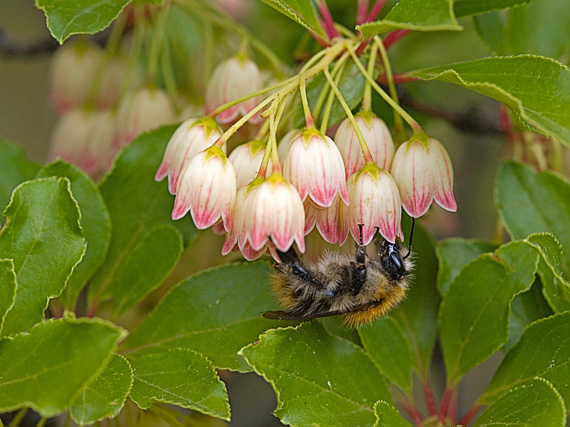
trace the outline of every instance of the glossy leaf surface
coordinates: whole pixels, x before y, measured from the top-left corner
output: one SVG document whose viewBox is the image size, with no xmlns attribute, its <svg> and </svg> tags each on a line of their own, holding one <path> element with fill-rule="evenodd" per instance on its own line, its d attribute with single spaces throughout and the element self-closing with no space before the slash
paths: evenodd
<svg viewBox="0 0 570 427">
<path fill-rule="evenodd" d="M 323 37 L 326 37 L 321 27 L 311 0 L 260 0 L 264 3 L 285 15 L 304 27 Z"/>
<path fill-rule="evenodd" d="M 376 422 L 373 427 L 411 427 L 411 424 L 406 421 L 394 407 L 387 403 L 383 401 L 379 401 L 374 405 L 374 409 L 376 417 Z"/>
<path fill-rule="evenodd" d="M 14 270 L 14 265 L 12 259 L 0 259 L 0 332 L 2 331 L 5 315 L 12 306 L 14 302 L 17 284 L 16 283 L 16 274 Z"/>
</svg>

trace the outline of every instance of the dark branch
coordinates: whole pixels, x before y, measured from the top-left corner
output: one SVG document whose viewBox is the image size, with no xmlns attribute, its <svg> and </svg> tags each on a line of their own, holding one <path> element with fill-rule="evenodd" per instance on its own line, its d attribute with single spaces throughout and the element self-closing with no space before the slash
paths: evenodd
<svg viewBox="0 0 570 427">
<path fill-rule="evenodd" d="M 11 38 L 0 28 L 0 54 L 8 56 L 16 56 L 21 57 L 32 56 L 40 54 L 53 52 L 59 45 L 55 39 L 51 38 L 40 40 L 36 40 L 29 42 L 18 40 Z"/>
</svg>

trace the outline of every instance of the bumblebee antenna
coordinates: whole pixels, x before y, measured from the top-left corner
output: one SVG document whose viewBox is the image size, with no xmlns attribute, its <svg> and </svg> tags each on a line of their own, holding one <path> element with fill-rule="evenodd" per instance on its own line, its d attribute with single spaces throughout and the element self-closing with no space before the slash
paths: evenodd
<svg viewBox="0 0 570 427">
<path fill-rule="evenodd" d="M 413 235 L 415 224 L 415 219 L 416 218 L 412 217 L 412 221 L 410 235 L 410 240 L 407 253 L 403 258 L 405 259 L 409 257 L 411 253 L 412 247 Z"/>
<path fill-rule="evenodd" d="M 359 230 L 359 242 L 360 246 L 363 246 L 363 225 L 365 224 L 358 224 Z"/>
</svg>

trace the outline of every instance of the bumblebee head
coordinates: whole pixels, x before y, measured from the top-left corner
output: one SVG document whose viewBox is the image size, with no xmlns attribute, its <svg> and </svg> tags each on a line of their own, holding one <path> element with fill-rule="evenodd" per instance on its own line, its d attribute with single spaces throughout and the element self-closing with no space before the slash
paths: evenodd
<svg viewBox="0 0 570 427">
<path fill-rule="evenodd" d="M 381 242 L 378 238 L 375 242 L 378 249 L 378 253 L 381 265 L 384 272 L 391 280 L 399 280 L 407 273 L 404 260 L 401 254 L 401 247 L 398 241 L 392 243 L 382 238 Z"/>
</svg>

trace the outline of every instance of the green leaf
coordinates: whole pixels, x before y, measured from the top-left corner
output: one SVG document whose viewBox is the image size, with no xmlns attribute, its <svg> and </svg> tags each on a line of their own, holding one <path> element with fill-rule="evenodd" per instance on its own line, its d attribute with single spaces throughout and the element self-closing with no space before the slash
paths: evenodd
<svg viewBox="0 0 570 427">
<path fill-rule="evenodd" d="M 22 149 L 17 145 L 5 140 L 0 139 L 0 169 L 2 172 L 0 175 L 0 211 L 3 211 L 9 202 L 12 191 L 21 183 L 30 179 L 33 179 L 40 166 L 27 160 Z M 0 227 L 2 224 L 2 218 L 0 215 Z"/>
<path fill-rule="evenodd" d="M 401 0 L 396 4 L 382 20 L 364 24 L 356 27 L 362 33 L 364 37 L 368 37 L 394 30 L 401 29 L 407 29 L 417 31 L 433 31 L 452 30 L 457 31 L 462 29 L 456 19 L 453 9 L 453 0 Z"/>
<path fill-rule="evenodd" d="M 354 61 L 349 61 L 345 67 L 341 78 L 338 84 L 338 88 L 350 109 L 353 110 L 362 102 L 366 81 Z M 325 76 L 321 72 L 307 83 L 307 99 L 312 112 L 313 111 L 323 90 L 329 86 Z M 347 116 L 337 97 L 335 97 L 331 107 L 328 125 L 331 126 L 339 122 Z M 292 128 L 301 128 L 305 126 L 305 116 L 300 98 L 298 98 L 294 115 L 292 121 Z M 325 108 L 323 107 L 316 118 L 318 124 L 323 120 Z M 361 57 L 361 61 L 366 67 L 366 59 Z M 327 101 L 325 100 L 325 106 Z"/>
<path fill-rule="evenodd" d="M 567 380 L 570 376 L 570 311 L 533 322 L 524 332 L 519 342 L 509 351 L 496 372 L 489 386 L 481 398 L 481 403 L 490 404 L 510 389 L 536 377 L 540 377 L 549 381 L 558 391 L 565 400 L 567 407 L 570 402 L 570 385 Z"/>
<path fill-rule="evenodd" d="M 51 164 L 45 166 L 38 172 L 38 177 L 65 177 L 69 179 L 73 196 L 79 206 L 81 214 L 80 224 L 83 231 L 87 246 L 84 256 L 80 263 L 76 266 L 64 292 L 63 299 L 66 308 L 73 311 L 79 294 L 89 279 L 103 262 L 108 248 L 111 235 L 111 222 L 106 206 L 99 190 L 95 184 L 86 174 L 76 167 L 59 160 Z"/>
<path fill-rule="evenodd" d="M 481 14 L 503 9 L 519 6 L 530 2 L 534 0 L 454 0 L 454 6 L 455 16 L 460 17 Z"/>
<path fill-rule="evenodd" d="M 407 74 L 424 80 L 438 80 L 459 85 L 502 102 L 511 108 L 531 125 L 541 130 L 546 134 L 558 138 L 566 144 L 570 146 L 570 115 L 564 113 L 570 109 L 570 69 L 550 58 L 528 55 L 522 55 L 513 57 L 493 57 L 424 69 Z"/>
<path fill-rule="evenodd" d="M 536 378 L 506 393 L 488 408 L 484 411 L 473 427 L 507 426 L 528 427 L 565 427 L 566 421 L 564 403 L 556 389 L 547 380 Z"/>
<path fill-rule="evenodd" d="M 448 288 L 464 266 L 483 253 L 493 251 L 497 246 L 487 242 L 455 238 L 451 238 L 438 243 L 436 250 L 439 266 L 437 278 L 437 285 L 439 290 L 442 295 L 446 293 Z"/>
<path fill-rule="evenodd" d="M 538 270 L 543 286 L 543 294 L 554 312 L 561 312 L 570 310 L 570 283 L 565 279 L 563 274 L 560 269 L 561 265 L 560 258 L 562 249 L 560 245 L 553 235 L 549 233 L 542 233 L 529 236 L 528 240 L 536 249 L 540 255 L 540 261 Z"/>
<path fill-rule="evenodd" d="M 535 249 L 526 242 L 516 241 L 500 247 L 495 254 L 482 254 L 462 269 L 450 286 L 442 302 L 439 315 L 441 332 L 441 340 L 445 364 L 450 384 L 454 384 L 467 372 L 490 356 L 508 340 L 509 304 L 515 293 L 519 293 L 529 289 L 533 281 L 538 262 L 538 256 Z"/>
<path fill-rule="evenodd" d="M 47 25 L 53 37 L 61 44 L 71 35 L 76 34 L 92 34 L 101 31 L 107 27 L 117 18 L 120 13 L 131 0 L 84 0 L 80 1 L 70 0 L 36 0 L 36 6 L 43 11 L 46 16 Z"/>
<path fill-rule="evenodd" d="M 85 242 L 79 222 L 80 216 L 78 207 L 70 192 L 69 181 L 65 178 L 46 178 L 24 182 L 14 192 L 10 204 L 5 211 L 6 224 L 0 232 L 0 254 L 13 260 L 17 281 L 17 290 L 14 304 L 6 316 L 2 333 L 5 336 L 28 330 L 43 318 L 43 313 L 47 306 L 49 299 L 60 295 L 75 267 L 81 259 L 85 250 Z"/>
<path fill-rule="evenodd" d="M 13 338 L 0 340 L 0 364 L 3 368 L 0 384 L 0 411 L 5 412 L 29 406 L 44 417 L 50 417 L 68 408 L 75 395 L 104 369 L 111 357 L 118 343 L 125 335 L 125 331 L 107 322 L 93 319 L 57 319 L 39 323 L 27 334 L 20 334 Z"/>
<path fill-rule="evenodd" d="M 124 405 L 127 396 L 131 388 L 133 380 L 133 373 L 129 363 L 125 358 L 115 353 L 104 371 L 99 374 L 91 383 L 87 384 L 75 398 L 70 409 L 70 415 L 77 424 L 82 425 L 91 424 L 106 417 L 113 418 L 117 416 Z"/>
<path fill-rule="evenodd" d="M 509 235 L 514 239 L 524 238 L 532 233 L 549 232 L 553 233 L 560 242 L 566 254 L 570 254 L 570 185 L 563 177 L 552 172 L 545 172 L 537 173 L 528 166 L 513 162 L 505 162 L 500 169 L 495 194 L 495 201 L 500 216 Z"/>
<path fill-rule="evenodd" d="M 327 38 L 320 24 L 311 0 L 260 0 L 296 22 L 306 28 L 314 32 L 325 39 Z"/>
<path fill-rule="evenodd" d="M 376 418 L 376 422 L 373 427 L 411 427 L 411 424 L 406 421 L 394 407 L 387 403 L 383 401 L 377 401 L 374 406 L 374 410 Z"/>
<path fill-rule="evenodd" d="M 279 417 L 284 424 L 294 425 L 345 426 L 359 426 L 372 425 L 375 420 L 373 406 L 377 400 L 392 401 L 382 377 L 362 348 L 349 341 L 330 334 L 316 321 L 293 327 L 271 330 L 261 336 L 259 341 L 244 348 L 240 352 L 257 373 L 265 378 L 273 387 L 279 400 L 274 414 Z"/>
<path fill-rule="evenodd" d="M 433 242 L 430 235 L 420 226 L 415 227 L 413 248 L 415 267 L 413 273 L 413 279 L 405 299 L 391 314 L 392 318 L 398 322 L 404 335 L 411 344 L 414 357 L 414 363 L 418 372 L 424 379 L 428 377 L 430 362 L 438 331 L 437 318 L 441 297 L 436 288 L 437 261 Z M 407 216 L 403 221 L 403 230 L 409 230 L 411 223 Z"/>
<path fill-rule="evenodd" d="M 403 390 L 409 395 L 411 395 L 412 380 L 412 370 L 413 362 L 411 350 L 411 345 L 403 333 L 398 323 L 390 317 L 384 317 L 374 322 L 368 327 L 360 329 L 359 333 L 363 345 L 367 353 L 378 369 L 389 381 L 395 384 Z"/>
<path fill-rule="evenodd" d="M 6 313 L 10 310 L 15 300 L 16 286 L 17 288 L 16 279 L 16 274 L 14 268 L 14 262 L 10 259 L 0 259 L 0 333 L 2 329 Z"/>
<path fill-rule="evenodd" d="M 262 311 L 277 309 L 277 304 L 269 286 L 269 275 L 273 269 L 265 262 L 231 264 L 201 272 L 174 287 L 147 318 L 129 337 L 125 342 L 122 349 L 124 353 L 129 354 L 145 347 L 185 348 L 194 350 L 208 357 L 217 368 L 236 370 L 244 372 L 251 369 L 237 353 L 242 347 L 256 340 L 261 333 L 273 326 L 278 326 L 284 323 L 262 318 Z"/>
<path fill-rule="evenodd" d="M 148 233 L 156 227 L 166 224 L 173 226 L 181 232 L 186 246 L 194 239 L 197 233 L 189 215 L 181 220 L 172 222 L 171 213 L 174 197 L 168 193 L 166 182 L 155 183 L 154 176 L 163 156 L 168 141 L 177 125 L 163 127 L 155 131 L 144 134 L 124 149 L 116 160 L 113 168 L 100 185 L 100 189 L 109 211 L 113 228 L 113 232 L 107 256 L 102 266 L 95 274 L 89 286 L 89 296 L 94 305 L 113 297 L 122 297 L 119 292 L 126 291 L 119 281 L 124 281 L 128 266 L 124 264 L 128 261 L 130 265 L 139 264 L 142 260 L 135 260 L 130 252 L 135 248 L 148 243 Z M 152 272 L 154 264 L 147 265 L 143 271 L 157 279 L 164 276 L 172 269 L 164 259 L 160 262 L 163 272 Z M 165 258 L 172 260 L 172 250 L 161 246 L 164 251 Z M 155 283 L 147 283 L 145 289 L 152 289 L 158 285 Z M 122 278 L 117 276 L 122 271 Z"/>
<path fill-rule="evenodd" d="M 508 13 L 505 25 L 505 42 L 508 47 L 508 54 L 514 54 L 529 53 L 542 55 L 558 60 L 568 53 L 570 45 L 570 3 L 566 0 L 535 0 L 523 7 L 511 9 Z"/>
<path fill-rule="evenodd" d="M 114 315 L 118 316 L 123 314 L 135 305 L 150 292 L 158 287 L 172 270 L 180 258 L 183 248 L 183 242 L 180 234 L 172 225 L 165 224 L 156 227 L 145 234 L 125 257 L 124 261 L 117 270 L 114 291 L 116 295 L 112 302 Z"/>
<path fill-rule="evenodd" d="M 507 351 L 511 349 L 519 340 L 525 328 L 530 324 L 536 320 L 552 315 L 553 313 L 542 294 L 542 287 L 540 280 L 536 280 L 529 291 L 520 294 L 515 297 L 511 303 L 511 312 L 509 322 L 509 338 L 502 350 Z"/>
<path fill-rule="evenodd" d="M 141 409 L 148 409 L 153 402 L 165 402 L 188 408 L 229 421 L 230 415 L 230 409 L 225 385 L 219 378 L 211 362 L 205 357 L 193 351 L 185 349 L 169 349 L 156 348 L 139 353 L 131 362 L 134 376 L 133 386 L 130 393 L 130 397 Z"/>
<path fill-rule="evenodd" d="M 477 33 L 481 39 L 493 55 L 507 55 L 507 49 L 505 45 L 505 40 L 503 16 L 500 12 L 493 12 L 476 16 L 474 18 Z"/>
</svg>

